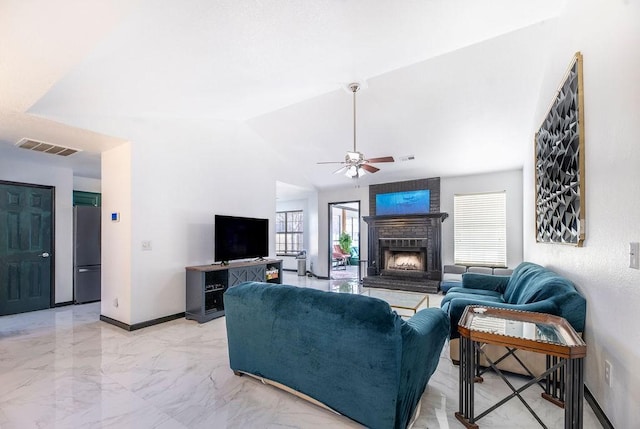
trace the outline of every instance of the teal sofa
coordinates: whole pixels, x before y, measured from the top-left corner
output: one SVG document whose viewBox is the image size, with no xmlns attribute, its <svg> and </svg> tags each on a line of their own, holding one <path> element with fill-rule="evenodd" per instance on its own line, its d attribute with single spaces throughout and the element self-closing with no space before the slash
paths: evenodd
<svg viewBox="0 0 640 429">
<path fill-rule="evenodd" d="M 523 262 L 516 267 L 510 276 L 492 275 L 473 273 L 462 274 L 462 287 L 451 287 L 441 302 L 441 308 L 449 315 L 451 331 L 450 355 L 454 362 L 459 361 L 459 348 L 457 327 L 465 307 L 471 304 L 551 314 L 565 318 L 579 334 L 584 331 L 586 315 L 586 301 L 571 281 L 542 266 L 528 262 Z M 536 375 L 544 371 L 544 356 L 539 354 L 535 357 L 520 351 L 523 360 L 530 362 Z M 510 356 L 499 368 L 513 372 L 527 374 Z M 491 349 L 489 356 L 493 359 L 501 355 L 497 349 Z"/>
<path fill-rule="evenodd" d="M 424 309 L 405 321 L 382 300 L 365 296 L 321 291 L 309 288 L 254 282 L 247 282 L 226 290 L 224 299 L 230 366 L 236 374 L 246 373 L 265 380 L 319 403 L 370 428 L 405 428 L 409 423 L 430 378 L 437 366 L 442 349 L 449 332 L 449 318 L 438 308 Z"/>
</svg>

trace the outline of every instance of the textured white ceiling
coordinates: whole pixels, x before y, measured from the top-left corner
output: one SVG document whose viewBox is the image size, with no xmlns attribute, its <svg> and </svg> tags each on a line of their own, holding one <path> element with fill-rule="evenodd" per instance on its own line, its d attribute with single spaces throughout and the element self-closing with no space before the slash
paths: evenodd
<svg viewBox="0 0 640 429">
<path fill-rule="evenodd" d="M 247 121 L 261 136 L 287 156 L 314 185 L 322 187 L 344 184 L 344 179 L 330 174 L 333 166 L 315 166 L 317 160 L 341 160 L 351 145 L 351 96 L 342 89 L 353 80 L 367 83 L 358 96 L 358 147 L 369 157 L 416 154 L 416 161 L 383 165 L 377 182 L 404 178 L 416 174 L 421 177 L 479 172 L 522 166 L 523 154 L 513 148 L 531 141 L 524 134 L 529 128 L 548 37 L 549 21 L 559 14 L 565 1 L 543 0 L 444 0 L 398 1 L 389 0 L 259 1 L 164 0 L 110 1 L 0 1 L 0 37 L 3 55 L 0 61 L 0 120 L 13 114 L 12 126 L 0 127 L 0 141 L 13 144 L 14 135 L 26 132 L 15 115 L 29 116 L 31 137 L 44 140 L 54 127 L 43 117 L 60 122 L 74 136 L 73 125 L 96 123 L 105 118 L 177 117 Z M 102 151 L 124 140 L 96 135 L 80 143 L 90 151 Z"/>
</svg>

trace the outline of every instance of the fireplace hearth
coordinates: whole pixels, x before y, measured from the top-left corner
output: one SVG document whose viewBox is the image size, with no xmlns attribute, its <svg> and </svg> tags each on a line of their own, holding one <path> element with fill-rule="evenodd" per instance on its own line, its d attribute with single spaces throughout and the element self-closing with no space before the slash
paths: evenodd
<svg viewBox="0 0 640 429">
<path fill-rule="evenodd" d="M 363 286 L 368 287 L 374 287 L 436 293 L 441 279 L 441 223 L 449 215 L 445 213 L 430 213 L 422 215 L 388 216 L 370 216 L 364 218 L 369 227 L 369 259 L 367 269 L 367 276 L 363 278 Z"/>
</svg>

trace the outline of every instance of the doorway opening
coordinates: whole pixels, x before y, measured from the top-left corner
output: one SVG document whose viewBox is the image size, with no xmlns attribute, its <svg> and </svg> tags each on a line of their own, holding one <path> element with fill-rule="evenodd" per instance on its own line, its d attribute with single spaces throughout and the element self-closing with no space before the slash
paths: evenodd
<svg viewBox="0 0 640 429">
<path fill-rule="evenodd" d="M 339 280 L 358 281 L 358 276 L 360 253 L 360 201 L 347 201 L 341 202 L 329 203 L 329 272 L 331 280 Z"/>
</svg>

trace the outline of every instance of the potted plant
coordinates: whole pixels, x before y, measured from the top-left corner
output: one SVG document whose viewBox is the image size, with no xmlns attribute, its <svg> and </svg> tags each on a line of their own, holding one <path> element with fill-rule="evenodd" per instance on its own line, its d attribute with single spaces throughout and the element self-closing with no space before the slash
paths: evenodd
<svg viewBox="0 0 640 429">
<path fill-rule="evenodd" d="M 339 240 L 339 242 L 340 246 L 344 253 L 349 254 L 350 256 L 351 250 L 352 238 L 348 233 L 344 232 L 340 235 Z"/>
</svg>

